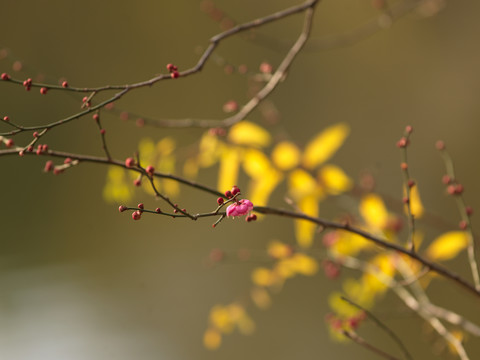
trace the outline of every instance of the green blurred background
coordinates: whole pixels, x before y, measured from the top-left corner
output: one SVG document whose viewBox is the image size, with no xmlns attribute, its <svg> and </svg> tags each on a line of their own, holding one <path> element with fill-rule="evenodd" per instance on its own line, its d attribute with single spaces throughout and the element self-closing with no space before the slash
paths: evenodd
<svg viewBox="0 0 480 360">
<path fill-rule="evenodd" d="M 327 281 L 323 275 L 289 280 L 268 311 L 250 311 L 257 325 L 254 336 L 229 335 L 216 353 L 203 350 L 202 339 L 211 305 L 228 303 L 248 293 L 251 269 L 260 264 L 229 261 L 212 269 L 204 265 L 211 248 L 261 250 L 272 239 L 294 243 L 292 223 L 274 217 L 250 226 L 228 220 L 212 231 L 210 220 L 192 223 L 147 216 L 137 223 L 101 199 L 107 168 L 85 163 L 58 177 L 42 174 L 44 158 L 1 157 L 0 324 L 0 359 L 119 359 L 319 359 L 371 359 L 373 355 L 353 345 L 340 345 L 330 340 L 324 321 L 329 292 L 341 288 L 341 281 Z M 395 145 L 407 124 L 415 127 L 409 161 L 427 209 L 455 226 L 459 219 L 454 202 L 445 195 L 441 180 L 444 165 L 434 147 L 435 140 L 444 139 L 452 155 L 469 204 L 479 210 L 478 177 L 480 94 L 480 40 L 479 5 L 477 1 L 447 1 L 445 9 L 432 16 L 415 12 L 372 37 L 345 48 L 317 51 L 311 47 L 297 57 L 287 78 L 270 97 L 280 112 L 282 125 L 293 140 L 302 145 L 324 127 L 342 121 L 351 125 L 352 134 L 333 160 L 356 180 L 364 169 L 376 175 L 377 191 L 397 199 L 401 198 L 400 154 Z M 72 86 L 93 86 L 134 82 L 164 71 L 170 61 L 185 69 L 194 65 L 210 37 L 221 31 L 217 22 L 200 10 L 200 1 L 51 1 L 4 1 L 1 5 L 0 46 L 10 50 L 14 60 L 22 60 L 25 69 L 15 77 L 33 77 L 43 73 L 51 83 L 64 76 Z M 214 57 L 201 74 L 135 91 L 117 103 L 117 107 L 154 118 L 222 118 L 222 105 L 232 98 L 243 104 L 247 99 L 248 77 L 237 75 L 226 76 Z M 0 112 L 23 124 L 45 124 L 77 111 L 79 100 L 53 91 L 46 96 L 0 82 Z M 436 358 L 431 349 L 438 348 L 437 339 L 415 314 L 407 312 L 393 296 L 387 296 L 376 308 L 380 317 L 399 332 L 416 359 Z M 330 34 L 349 31 L 379 15 L 369 1 L 324 1 L 317 7 L 311 44 Z M 190 144 L 202 131 L 141 128 L 120 121 L 116 115 L 102 116 L 113 156 L 120 159 L 130 156 L 139 140 L 148 135 L 156 140 L 170 134 L 181 144 Z M 215 54 L 235 65 L 245 64 L 254 72 L 263 60 L 278 66 L 287 47 L 265 46 L 239 35 L 221 44 Z M 102 155 L 97 127 L 89 117 L 50 132 L 46 142 L 54 149 Z M 244 1 L 219 1 L 215 4 L 239 23 L 294 5 L 293 1 Z M 479 323 L 478 301 L 449 283 L 435 282 L 431 290 L 435 301 L 467 315 L 473 321 Z M 303 19 L 297 15 L 262 28 L 258 33 L 288 44 L 295 40 Z M 211 208 L 212 198 L 183 187 L 177 202 L 189 207 Z M 374 327 L 365 326 L 362 335 L 394 353 L 398 350 Z M 474 337 L 465 346 L 473 358 L 480 357 L 480 346 Z M 131 205 L 141 201 L 151 208 L 157 206 L 153 199 L 139 193 Z M 322 217 L 334 216 L 335 200 L 320 208 Z M 448 264 L 468 276 L 464 257 Z M 215 173 L 206 170 L 199 179 L 215 187 Z M 0 71 L 12 72 L 12 58 L 0 59 Z M 429 240 L 446 228 L 424 227 Z M 275 194 L 277 205 L 284 206 L 282 187 Z M 249 119 L 264 124 L 259 111 L 254 111 Z"/>
</svg>

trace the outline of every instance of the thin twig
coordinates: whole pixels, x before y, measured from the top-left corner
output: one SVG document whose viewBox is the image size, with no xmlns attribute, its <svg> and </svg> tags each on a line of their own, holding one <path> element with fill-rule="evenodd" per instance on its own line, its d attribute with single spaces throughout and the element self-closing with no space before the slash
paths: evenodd
<svg viewBox="0 0 480 360">
<path fill-rule="evenodd" d="M 387 326 L 383 323 L 375 316 L 371 312 L 349 299 L 341 295 L 342 300 L 361 310 L 366 313 L 369 318 L 374 321 L 375 324 L 383 330 L 395 341 L 402 351 L 407 359 L 414 360 L 406 347 L 397 335 Z"/>
<path fill-rule="evenodd" d="M 255 206 L 254 210 L 263 214 L 271 214 L 293 218 L 307 220 L 327 228 L 342 230 L 362 236 L 364 238 L 373 242 L 381 247 L 399 252 L 408 256 L 409 257 L 418 261 L 432 271 L 440 275 L 453 281 L 477 296 L 480 297 L 480 290 L 478 290 L 468 282 L 457 274 L 447 269 L 442 266 L 424 258 L 418 254 L 402 247 L 386 239 L 383 239 L 361 229 L 352 226 L 347 223 L 340 223 L 310 216 L 303 213 L 299 213 L 287 210 L 268 207 Z"/>
<path fill-rule="evenodd" d="M 365 273 L 370 273 L 377 277 L 378 280 L 393 290 L 398 297 L 405 303 L 405 305 L 418 314 L 425 320 L 430 323 L 434 330 L 455 348 L 459 356 L 463 360 L 469 360 L 468 356 L 461 342 L 450 332 L 444 326 L 433 313 L 429 311 L 429 307 L 431 304 L 426 296 L 427 295 L 422 295 L 422 302 L 418 301 L 408 290 L 401 286 L 391 277 L 386 275 L 376 267 L 355 258 L 349 257 L 343 257 L 341 265 L 344 266 L 355 269 L 359 269 Z"/>
<path fill-rule="evenodd" d="M 476 249 L 474 236 L 470 219 L 470 217 L 467 211 L 465 202 L 462 195 L 463 191 L 463 186 L 462 189 L 460 192 L 455 191 L 453 195 L 455 197 L 458 209 L 462 216 L 462 220 L 466 226 L 465 230 L 468 237 L 468 245 L 467 250 L 469 262 L 475 287 L 480 292 L 480 278 L 477 260 L 476 259 Z M 446 151 L 445 146 L 441 146 L 440 149 L 446 169 L 446 173 L 455 184 L 456 185 L 450 185 L 456 187 L 460 186 L 456 178 L 453 161 L 449 153 Z"/>
<path fill-rule="evenodd" d="M 264 99 L 276 88 L 283 78 L 294 59 L 303 47 L 309 36 L 312 24 L 313 10 L 320 0 L 308 0 L 303 3 L 249 22 L 241 24 L 214 36 L 210 40 L 210 44 L 204 52 L 194 67 L 179 73 L 179 77 L 185 77 L 200 72 L 214 51 L 221 41 L 234 35 L 304 11 L 306 12 L 303 29 L 299 37 L 285 57 L 275 73 L 265 86 L 243 106 L 237 114 L 222 120 L 193 120 L 173 121 L 165 120 L 162 126 L 177 127 L 201 127 L 205 128 L 216 127 L 228 127 L 244 119 Z M 32 82 L 31 87 L 45 87 L 65 91 L 86 92 L 91 93 L 88 103 L 94 95 L 107 90 L 121 90 L 110 98 L 96 105 L 90 106 L 85 110 L 78 113 L 52 123 L 44 125 L 25 127 L 20 127 L 13 125 L 16 129 L 6 133 L 0 133 L 0 136 L 11 136 L 21 132 L 52 128 L 70 122 L 100 109 L 107 105 L 120 99 L 131 90 L 151 86 L 162 80 L 172 79 L 170 74 L 162 74 L 145 81 L 124 85 L 110 85 L 93 88 L 78 88 L 70 87 L 64 88 L 58 85 L 41 84 Z M 12 78 L 5 82 L 14 84 L 23 85 L 23 80 Z"/>
<path fill-rule="evenodd" d="M 386 359 L 393 360 L 401 360 L 396 357 L 393 356 L 381 350 L 369 343 L 364 339 L 354 332 L 345 330 L 341 330 L 341 333 L 345 336 L 353 341 L 358 344 L 372 352 Z"/>
<path fill-rule="evenodd" d="M 405 131 L 404 137 L 399 141 L 400 147 L 402 151 L 402 160 L 401 167 L 404 181 L 403 185 L 405 194 L 404 201 L 406 208 L 409 227 L 407 246 L 412 252 L 416 252 L 414 240 L 415 232 L 415 218 L 412 212 L 411 201 L 411 188 L 416 185 L 410 177 L 408 166 L 408 158 L 407 149 L 409 144 L 411 132 L 411 127 L 407 127 Z"/>
</svg>

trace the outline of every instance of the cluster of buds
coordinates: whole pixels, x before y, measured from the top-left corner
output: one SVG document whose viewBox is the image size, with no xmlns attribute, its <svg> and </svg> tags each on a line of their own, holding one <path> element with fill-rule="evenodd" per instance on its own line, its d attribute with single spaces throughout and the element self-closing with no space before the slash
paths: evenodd
<svg viewBox="0 0 480 360">
<path fill-rule="evenodd" d="M 250 200 L 246 199 L 238 199 L 238 197 L 241 193 L 240 189 L 236 186 L 233 186 L 231 190 L 224 191 L 224 197 L 217 198 L 217 202 L 218 206 L 217 211 L 225 205 L 229 204 L 226 210 L 226 217 L 237 217 L 246 215 L 246 221 L 248 222 L 255 221 L 258 217 L 254 214 L 250 214 L 254 206 Z M 224 215 L 211 226 L 215 227 L 223 219 Z"/>
<path fill-rule="evenodd" d="M 399 148 L 406 148 L 410 143 L 409 137 L 413 131 L 413 127 L 409 125 L 405 128 L 404 136 L 401 139 L 397 141 L 396 146 Z"/>
<path fill-rule="evenodd" d="M 365 311 L 359 311 L 357 314 L 348 318 L 342 318 L 330 313 L 326 315 L 325 320 L 330 326 L 332 330 L 340 332 L 344 330 L 350 331 L 358 328 L 361 323 L 366 317 Z"/>
<path fill-rule="evenodd" d="M 39 155 L 46 153 L 48 150 L 48 145 L 46 144 L 39 144 L 37 147 L 36 154 Z"/>
<path fill-rule="evenodd" d="M 180 75 L 178 71 L 178 67 L 170 63 L 166 66 L 167 69 L 170 73 L 172 79 L 175 79 L 179 77 Z"/>
<path fill-rule="evenodd" d="M 91 106 L 91 102 L 89 98 L 90 97 L 84 96 L 82 99 L 82 108 L 87 107 L 87 108 Z"/>
<path fill-rule="evenodd" d="M 55 166 L 53 162 L 53 161 L 50 160 L 46 162 L 44 168 L 44 172 L 53 172 L 54 175 L 58 175 L 62 173 L 67 169 L 79 163 L 79 160 L 76 160 L 69 157 L 67 157 L 66 159 L 65 157 L 63 164 Z M 48 148 L 47 145 L 41 145 L 47 147 L 45 151 L 49 149 Z M 37 153 L 38 155 L 38 151 L 37 149 Z"/>
<path fill-rule="evenodd" d="M 442 180 L 443 184 L 446 185 L 446 189 L 448 194 L 453 196 L 457 195 L 461 195 L 464 191 L 464 186 L 455 179 L 448 175 L 443 175 Z"/>
<path fill-rule="evenodd" d="M 233 186 L 231 190 L 227 190 L 225 193 L 225 197 L 230 200 L 233 200 L 233 203 L 227 207 L 226 212 L 227 217 L 235 217 L 239 216 L 248 215 L 245 220 L 248 222 L 256 220 L 258 216 L 249 213 L 253 210 L 253 205 L 251 201 L 247 199 L 238 200 L 237 197 L 241 192 L 237 186 Z"/>
<path fill-rule="evenodd" d="M 33 79 L 29 78 L 23 82 L 23 85 L 26 91 L 30 91 L 32 84 L 32 80 Z"/>
<path fill-rule="evenodd" d="M 2 73 L 1 76 L 1 80 L 6 81 L 10 80 L 11 79 L 10 75 L 6 73 Z"/>
<path fill-rule="evenodd" d="M 340 268 L 339 264 L 333 261 L 329 260 L 325 260 L 322 264 L 323 269 L 326 277 L 333 280 L 337 278 L 340 274 Z"/>
<path fill-rule="evenodd" d="M 209 130 L 209 134 L 213 136 L 222 136 L 222 137 L 226 135 L 227 133 L 226 129 L 224 128 L 218 127 L 214 127 L 216 128 L 210 128 Z"/>
</svg>

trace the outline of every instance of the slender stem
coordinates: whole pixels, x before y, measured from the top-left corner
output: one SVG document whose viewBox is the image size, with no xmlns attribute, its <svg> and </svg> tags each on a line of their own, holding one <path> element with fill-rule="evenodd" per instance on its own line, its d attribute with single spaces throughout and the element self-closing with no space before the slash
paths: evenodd
<svg viewBox="0 0 480 360">
<path fill-rule="evenodd" d="M 361 229 L 352 226 L 347 223 L 340 223 L 318 218 L 312 217 L 305 214 L 282 209 L 278 209 L 269 207 L 258 207 L 254 207 L 254 211 L 264 214 L 269 214 L 307 220 L 322 226 L 322 227 L 347 231 L 361 236 L 384 248 L 396 251 L 406 255 L 413 259 L 417 260 L 432 271 L 440 275 L 453 281 L 477 296 L 480 297 L 480 290 L 478 290 L 468 282 L 455 273 L 447 269 L 442 266 L 424 258 L 418 254 L 389 241 L 376 236 Z"/>
<path fill-rule="evenodd" d="M 469 214 L 468 215 L 465 203 L 462 194 L 463 191 L 458 194 L 454 194 L 459 212 L 461 213 L 462 219 L 466 223 L 466 228 L 465 230 L 468 236 L 468 243 L 467 252 L 470 266 L 476 290 L 480 292 L 480 278 L 477 260 L 475 241 Z M 442 147 L 441 152 L 444 162 L 446 168 L 446 172 L 449 177 L 453 181 L 458 184 L 456 177 L 454 168 L 453 161 L 449 153 Z"/>
<path fill-rule="evenodd" d="M 407 359 L 413 360 L 412 356 L 408 351 L 406 347 L 397 335 L 387 326 L 383 323 L 369 311 L 364 308 L 351 300 L 341 295 L 342 300 L 347 302 L 353 306 L 361 310 L 366 313 L 369 318 L 379 327 L 383 330 L 395 341 L 402 351 Z"/>
<path fill-rule="evenodd" d="M 345 330 L 341 330 L 342 334 L 356 343 L 367 349 L 372 352 L 386 359 L 393 360 L 401 360 L 389 354 L 369 343 L 364 339 L 354 332 Z"/>
</svg>

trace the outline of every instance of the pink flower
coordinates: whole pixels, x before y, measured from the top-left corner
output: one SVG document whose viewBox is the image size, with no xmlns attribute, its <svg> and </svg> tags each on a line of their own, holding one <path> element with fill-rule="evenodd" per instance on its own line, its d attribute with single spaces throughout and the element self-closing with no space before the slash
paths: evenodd
<svg viewBox="0 0 480 360">
<path fill-rule="evenodd" d="M 227 216 L 232 216 L 232 217 L 245 215 L 251 211 L 252 209 L 253 211 L 253 206 L 252 202 L 246 199 L 241 199 L 238 203 L 234 203 L 228 206 L 226 212 Z"/>
</svg>

